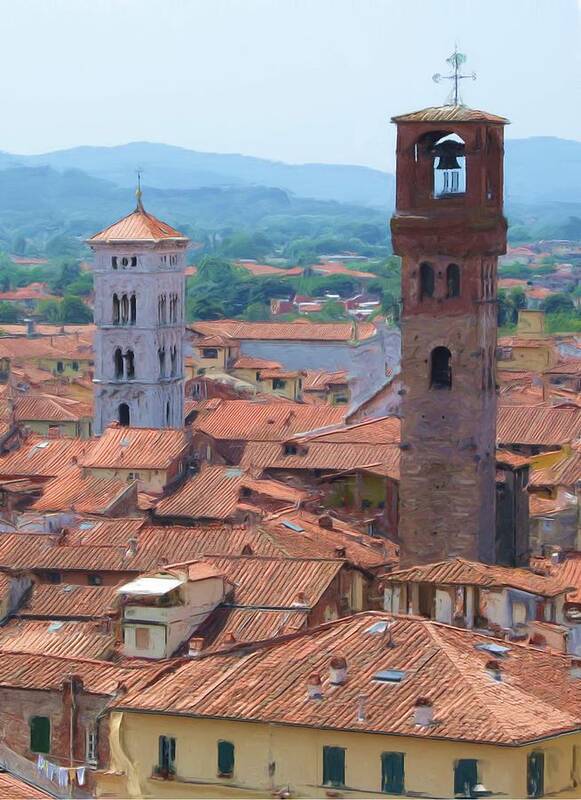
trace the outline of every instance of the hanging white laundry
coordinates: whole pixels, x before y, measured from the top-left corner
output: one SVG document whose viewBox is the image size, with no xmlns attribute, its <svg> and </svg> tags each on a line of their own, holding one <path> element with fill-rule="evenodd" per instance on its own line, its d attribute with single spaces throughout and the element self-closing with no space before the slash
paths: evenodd
<svg viewBox="0 0 581 800">
<path fill-rule="evenodd" d="M 64 788 L 68 787 L 68 772 L 67 768 L 63 767 L 58 767 L 58 781 L 59 787 Z"/>
<path fill-rule="evenodd" d="M 85 778 L 86 768 L 87 767 L 84 766 L 76 768 L 76 776 L 77 782 L 79 786 L 83 786 L 85 783 Z"/>
</svg>

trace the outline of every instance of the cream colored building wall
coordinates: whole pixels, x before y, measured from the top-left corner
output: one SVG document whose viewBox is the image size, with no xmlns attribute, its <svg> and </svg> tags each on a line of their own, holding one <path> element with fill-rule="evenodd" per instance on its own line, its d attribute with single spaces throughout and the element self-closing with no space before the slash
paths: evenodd
<svg viewBox="0 0 581 800">
<path fill-rule="evenodd" d="M 60 431 L 60 435 L 64 437 L 72 437 L 89 438 L 90 434 L 90 420 L 82 420 L 78 423 L 72 421 L 66 422 L 55 422 L 39 420 L 22 420 L 22 423 L 32 430 L 31 431 L 42 436 L 49 436 L 49 429 L 58 427 Z"/>
<path fill-rule="evenodd" d="M 326 797 L 327 788 L 322 785 L 323 746 L 346 747 L 346 788 L 339 790 L 342 797 L 381 797 L 381 753 L 393 751 L 405 753 L 405 790 L 428 797 L 453 797 L 454 765 L 457 759 L 478 759 L 479 780 L 489 791 L 511 797 L 527 797 L 527 756 L 533 749 L 545 752 L 545 794 L 573 798 L 574 745 L 581 749 L 581 734 L 567 735 L 527 747 L 504 747 L 428 739 L 424 737 L 401 737 L 350 732 L 334 732 L 307 728 L 192 718 L 155 714 L 113 712 L 111 722 L 111 761 L 109 773 L 119 771 L 128 773 L 116 781 L 109 775 L 99 779 L 98 796 L 150 797 L 169 798 L 234 797 L 269 797 L 274 790 L 288 786 L 294 797 Z M 171 781 L 150 779 L 158 760 L 158 739 L 160 735 L 176 737 L 176 779 Z M 235 766 L 232 778 L 217 778 L 217 743 L 221 738 L 235 745 Z"/>
<path fill-rule="evenodd" d="M 129 482 L 130 480 L 129 473 L 138 473 L 139 477 L 138 481 L 140 490 L 150 491 L 155 493 L 162 491 L 167 482 L 167 474 L 165 470 L 125 469 L 108 469 L 92 467 L 88 471 L 94 476 L 105 479 L 114 479 L 123 480 Z"/>
<path fill-rule="evenodd" d="M 528 346 L 524 347 L 514 346 L 512 349 L 512 358 L 508 360 L 498 360 L 496 369 L 510 371 L 519 371 L 523 370 L 537 372 L 551 368 L 555 360 L 552 355 L 552 351 L 550 345 L 540 344 L 537 346 Z"/>
</svg>

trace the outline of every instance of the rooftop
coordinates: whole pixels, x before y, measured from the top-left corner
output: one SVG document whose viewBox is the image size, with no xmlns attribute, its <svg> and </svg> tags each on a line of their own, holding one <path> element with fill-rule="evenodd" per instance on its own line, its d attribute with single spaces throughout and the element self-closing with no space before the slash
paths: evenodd
<svg viewBox="0 0 581 800">
<path fill-rule="evenodd" d="M 25 782 L 22 778 L 16 776 L 8 772 L 0 772 L 0 800 L 43 800 L 46 798 L 53 798 L 54 794 L 49 794 L 43 790 Z"/>
<path fill-rule="evenodd" d="M 83 460 L 83 466 L 88 468 L 105 469 L 167 469 L 185 452 L 189 445 L 187 433 L 181 429 L 160 429 L 123 427 L 113 423 L 106 428 Z"/>
<path fill-rule="evenodd" d="M 503 445 L 515 444 L 544 446 L 565 444 L 581 437 L 581 408 L 575 407 L 561 407 L 516 405 L 514 406 L 500 406 L 498 410 L 497 423 L 497 441 Z"/>
<path fill-rule="evenodd" d="M 219 335 L 227 338 L 240 340 L 301 341 L 336 341 L 347 342 L 355 340 L 363 340 L 373 337 L 376 333 L 376 326 L 370 322 L 332 322 L 326 323 L 312 322 L 303 318 L 292 322 L 251 322 L 232 320 L 202 321 L 189 324 L 190 330 L 201 335 Z"/>
<path fill-rule="evenodd" d="M 252 652 L 206 656 L 186 664 L 142 690 L 131 690 L 112 705 L 118 709 L 319 728 L 510 745 L 519 745 L 579 729 L 581 722 L 581 685 L 569 677 L 569 659 L 540 649 L 511 643 L 500 667 L 502 679 L 497 682 L 485 669 L 490 656 L 482 646 L 498 641 L 476 633 L 417 618 L 368 612 L 338 620 L 255 648 Z M 339 655 L 347 660 L 347 683 L 337 686 L 330 684 L 329 667 L 332 657 Z M 427 698 L 433 705 L 434 722 L 430 726 L 415 725 L 414 710 L 418 698 Z M 307 684 L 314 673 L 321 676 L 323 698 L 319 701 L 308 698 Z M 401 681 L 387 684 L 373 677 L 384 670 L 402 671 Z M 360 694 L 366 694 L 365 720 L 357 719 Z"/>
<path fill-rule="evenodd" d="M 112 611 L 116 596 L 116 590 L 114 586 L 85 586 L 74 584 L 52 584 L 34 583 L 30 594 L 26 602 L 17 612 L 18 618 L 44 618 L 53 620 L 64 619 L 94 619 L 107 616 Z"/>
<path fill-rule="evenodd" d="M 19 449 L 0 456 L 0 475 L 9 476 L 33 476 L 56 477 L 87 453 L 91 445 L 90 441 L 77 438 L 61 438 L 49 439 L 31 435 L 24 440 Z"/>
<path fill-rule="evenodd" d="M 39 512 L 70 511 L 85 514 L 105 514 L 120 501 L 126 499 L 132 494 L 137 495 L 136 484 L 113 478 L 104 478 L 91 475 L 84 475 L 83 470 L 76 466 L 71 466 L 56 477 L 49 480 L 43 488 L 43 495 L 32 504 L 32 509 Z"/>
<path fill-rule="evenodd" d="M 158 242 L 164 240 L 187 242 L 187 237 L 166 223 L 161 221 L 145 210 L 139 200 L 136 210 L 94 235 L 88 240 L 88 244 L 112 244 L 126 242 Z"/>
<path fill-rule="evenodd" d="M 430 107 L 417 111 L 392 117 L 391 121 L 396 123 L 415 122 L 435 122 L 485 123 L 508 124 L 509 120 L 503 117 L 491 114 L 484 111 L 469 108 L 463 105 L 446 105 L 437 107 Z"/>
<path fill-rule="evenodd" d="M 11 619 L 0 628 L 0 651 L 3 659 L 6 652 L 31 653 L 62 656 L 74 658 L 109 659 L 114 650 L 114 638 L 112 633 L 100 631 L 99 623 L 87 621 Z"/>
<path fill-rule="evenodd" d="M 472 585 L 484 588 L 497 588 L 508 587 L 546 597 L 553 597 L 564 593 L 568 587 L 561 580 L 537 574 L 531 570 L 522 568 L 511 568 L 470 561 L 460 558 L 448 560 L 397 571 L 388 574 L 383 578 L 388 582 L 416 582 L 444 585 Z"/>
</svg>

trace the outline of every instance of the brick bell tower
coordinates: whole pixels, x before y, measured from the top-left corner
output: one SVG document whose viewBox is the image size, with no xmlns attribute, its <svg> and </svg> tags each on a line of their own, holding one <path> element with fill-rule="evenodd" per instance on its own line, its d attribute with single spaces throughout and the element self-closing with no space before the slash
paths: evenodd
<svg viewBox="0 0 581 800">
<path fill-rule="evenodd" d="M 392 118 L 397 127 L 396 211 L 391 221 L 393 251 L 402 257 L 402 421 L 400 507 L 400 549 L 402 566 L 448 559 L 457 556 L 495 563 L 495 459 L 496 411 L 495 354 L 497 328 L 496 281 L 498 255 L 505 253 L 507 224 L 503 214 L 503 132 L 506 119 L 457 104 L 431 108 Z"/>
</svg>

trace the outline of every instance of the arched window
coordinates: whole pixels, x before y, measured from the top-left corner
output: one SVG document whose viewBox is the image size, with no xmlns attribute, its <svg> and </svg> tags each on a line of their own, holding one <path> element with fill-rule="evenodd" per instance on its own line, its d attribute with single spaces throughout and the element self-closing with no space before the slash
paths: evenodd
<svg viewBox="0 0 581 800">
<path fill-rule="evenodd" d="M 456 264 L 449 264 L 446 271 L 447 293 L 447 298 L 454 298 L 460 296 L 460 267 Z"/>
<path fill-rule="evenodd" d="M 127 295 L 123 294 L 121 301 L 121 320 L 122 324 L 127 324 L 129 317 L 129 301 Z"/>
<path fill-rule="evenodd" d="M 177 348 L 175 345 L 170 348 L 171 371 L 171 375 L 172 377 L 176 376 L 177 372 Z"/>
<path fill-rule="evenodd" d="M 121 348 L 117 348 L 114 352 L 114 362 L 115 378 L 119 379 L 123 378 L 124 371 L 123 364 L 123 357 Z"/>
<path fill-rule="evenodd" d="M 128 349 L 125 355 L 126 363 L 126 374 L 128 379 L 132 379 L 135 377 L 134 356 L 134 352 Z"/>
<path fill-rule="evenodd" d="M 166 424 L 169 428 L 170 424 L 170 403 L 171 402 L 167 401 L 166 406 Z"/>
<path fill-rule="evenodd" d="M 423 262 L 420 266 L 420 300 L 433 297 L 435 284 L 434 275 L 434 271 L 430 264 Z"/>
<path fill-rule="evenodd" d="M 434 197 L 448 197 L 466 192 L 466 169 L 465 144 L 457 134 L 451 133 L 442 135 L 433 145 L 432 149 L 434 173 Z"/>
<path fill-rule="evenodd" d="M 159 374 L 160 378 L 165 378 L 165 348 L 158 348 L 159 370 Z"/>
<path fill-rule="evenodd" d="M 118 408 L 118 416 L 119 424 L 123 426 L 130 426 L 130 411 L 129 407 L 127 403 L 121 403 Z"/>
<path fill-rule="evenodd" d="M 114 325 L 118 325 L 120 320 L 120 307 L 118 295 L 113 293 L 112 308 L 112 320 Z"/>
<path fill-rule="evenodd" d="M 130 321 L 133 326 L 136 322 L 136 297 L 133 293 L 130 298 Z"/>
<path fill-rule="evenodd" d="M 437 389 L 450 389 L 452 385 L 451 354 L 448 348 L 440 346 L 433 349 L 431 353 L 430 364 L 430 387 Z"/>
</svg>

